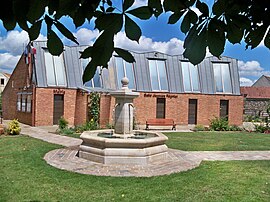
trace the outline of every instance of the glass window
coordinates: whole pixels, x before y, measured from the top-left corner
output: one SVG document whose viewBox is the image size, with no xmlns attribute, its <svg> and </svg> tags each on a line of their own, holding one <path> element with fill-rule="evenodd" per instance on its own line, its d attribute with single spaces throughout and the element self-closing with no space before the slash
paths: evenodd
<svg viewBox="0 0 270 202">
<path fill-rule="evenodd" d="M 184 87 L 184 91 L 189 92 L 196 91 L 200 91 L 199 82 L 198 68 L 191 63 L 190 62 L 186 62 L 182 61 L 181 63 L 182 69 Z"/>
<path fill-rule="evenodd" d="M 151 81 L 152 90 L 156 90 L 167 91 L 168 89 L 167 73 L 166 72 L 165 61 L 161 60 L 149 60 L 149 66 Z"/>
<path fill-rule="evenodd" d="M 26 101 L 27 95 L 25 94 L 20 95 L 22 96 L 21 103 L 21 111 L 24 112 L 26 111 Z"/>
<path fill-rule="evenodd" d="M 31 112 L 32 102 L 32 95 L 27 95 L 27 103 L 26 112 Z"/>
<path fill-rule="evenodd" d="M 1 78 L 1 85 L 4 85 L 5 81 L 4 83 L 4 78 Z"/>
<path fill-rule="evenodd" d="M 135 80 L 134 75 L 133 64 L 125 61 L 121 58 L 119 57 L 115 57 L 115 60 L 117 72 L 118 84 L 119 88 L 121 88 L 122 87 L 121 80 L 123 77 L 127 77 L 129 80 L 128 88 L 129 87 L 131 89 L 135 89 Z"/>
<path fill-rule="evenodd" d="M 45 50 L 45 62 L 46 72 L 47 82 L 48 86 L 66 86 L 66 74 L 64 64 L 63 57 L 62 53 L 60 56 L 54 56 L 49 53 L 48 50 Z"/>
<path fill-rule="evenodd" d="M 213 63 L 214 77 L 215 78 L 216 92 L 232 93 L 232 89 L 231 78 L 230 73 L 229 64 L 223 63 Z"/>
<path fill-rule="evenodd" d="M 97 69 L 93 78 L 89 81 L 84 84 L 85 86 L 90 87 L 102 87 L 102 82 L 101 71 L 101 67 L 97 67 Z M 85 67 L 88 65 L 89 61 L 89 59 L 81 59 L 81 62 L 83 70 L 84 72 Z"/>
<path fill-rule="evenodd" d="M 17 97 L 17 111 L 21 111 L 21 94 L 18 94 Z"/>
</svg>

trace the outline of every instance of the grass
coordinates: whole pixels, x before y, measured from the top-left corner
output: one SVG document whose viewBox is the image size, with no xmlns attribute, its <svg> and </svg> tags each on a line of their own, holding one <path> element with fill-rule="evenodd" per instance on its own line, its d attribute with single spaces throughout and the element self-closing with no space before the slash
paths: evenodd
<svg viewBox="0 0 270 202">
<path fill-rule="evenodd" d="M 78 174 L 57 169 L 46 164 L 43 158 L 46 152 L 61 147 L 24 136 L 18 136 L 16 137 L 0 137 L 0 201 L 88 201 L 193 201 L 270 201 L 270 161 L 242 161 L 220 162 L 203 162 L 201 166 L 190 171 L 165 176 L 146 178 L 138 178 L 130 177 L 126 178 L 108 177 L 101 177 Z"/>
<path fill-rule="evenodd" d="M 176 149 L 184 150 L 189 151 L 235 151 L 258 150 L 270 150 L 270 134 L 257 133 L 237 132 L 178 132 L 171 133 L 164 133 L 170 139 L 166 143 L 168 147 Z"/>
</svg>

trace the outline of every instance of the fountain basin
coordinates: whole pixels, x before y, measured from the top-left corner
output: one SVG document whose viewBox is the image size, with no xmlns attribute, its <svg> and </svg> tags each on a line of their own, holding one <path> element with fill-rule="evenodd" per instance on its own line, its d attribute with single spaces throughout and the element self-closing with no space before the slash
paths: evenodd
<svg viewBox="0 0 270 202">
<path fill-rule="evenodd" d="M 168 149 L 164 142 L 168 139 L 163 133 L 156 132 L 152 132 L 140 130 L 134 130 L 132 134 L 125 135 L 119 134 L 113 134 L 113 130 L 99 130 L 95 131 L 84 131 L 80 137 L 84 141 L 80 146 L 79 157 L 96 162 L 106 164 L 125 164 L 146 165 L 152 162 L 166 159 Z"/>
</svg>

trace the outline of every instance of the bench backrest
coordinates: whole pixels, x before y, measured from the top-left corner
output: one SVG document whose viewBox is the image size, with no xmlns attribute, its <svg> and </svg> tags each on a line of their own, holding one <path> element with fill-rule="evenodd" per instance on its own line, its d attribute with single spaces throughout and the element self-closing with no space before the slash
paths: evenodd
<svg viewBox="0 0 270 202">
<path fill-rule="evenodd" d="M 174 120 L 172 119 L 149 119 L 145 122 L 148 124 L 172 124 L 170 125 L 174 124 Z"/>
</svg>

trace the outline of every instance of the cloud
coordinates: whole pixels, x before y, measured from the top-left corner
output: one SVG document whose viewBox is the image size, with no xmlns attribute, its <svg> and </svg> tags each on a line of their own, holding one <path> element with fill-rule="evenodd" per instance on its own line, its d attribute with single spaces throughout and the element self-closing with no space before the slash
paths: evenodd
<svg viewBox="0 0 270 202">
<path fill-rule="evenodd" d="M 124 32 L 119 32 L 115 37 L 115 46 L 136 52 L 144 52 L 155 51 L 173 55 L 182 54 L 183 52 L 183 41 L 179 40 L 180 39 L 173 38 L 166 42 L 157 41 L 159 42 L 154 41 L 150 38 L 143 36 L 139 39 L 139 43 L 135 42 L 137 41 L 132 41 L 127 38 Z"/>
<path fill-rule="evenodd" d="M 250 79 L 244 77 L 240 77 L 240 86 L 250 86 L 255 82 Z"/>
<path fill-rule="evenodd" d="M 92 30 L 94 31 L 85 28 L 81 28 L 75 33 L 74 34 L 75 36 L 80 45 L 92 45 L 94 40 L 95 40 L 95 38 L 99 35 L 99 31 L 97 30 Z"/>
<path fill-rule="evenodd" d="M 261 67 L 260 63 L 257 61 L 248 61 L 246 62 L 242 61 L 238 61 L 239 71 L 240 77 L 248 77 L 246 76 L 258 77 L 262 75 L 269 75 L 270 73 L 269 71 L 265 71 L 263 67 Z"/>
<path fill-rule="evenodd" d="M 1 70 L 2 68 L 5 72 L 10 73 L 12 72 L 15 67 L 21 56 L 20 55 L 14 56 L 12 54 L 8 53 L 4 53 L 0 54 L 0 64 Z"/>
<path fill-rule="evenodd" d="M 29 41 L 28 33 L 26 31 L 22 31 L 14 30 L 9 32 L 8 32 L 6 36 L 4 37 L 0 37 L 0 50 L 3 50 L 15 56 L 17 55 L 21 55 L 26 45 Z M 47 38 L 42 35 L 40 35 L 37 40 L 44 40 Z"/>
<path fill-rule="evenodd" d="M 0 64 L 1 70 L 5 71 L 6 72 L 11 73 L 18 61 L 25 48 L 26 45 L 29 41 L 28 33 L 25 31 L 23 31 L 14 30 L 6 33 L 8 34 L 4 37 L 0 37 L 0 49 L 2 53 L 0 55 Z M 37 40 L 46 40 L 46 37 L 40 34 Z"/>
</svg>

